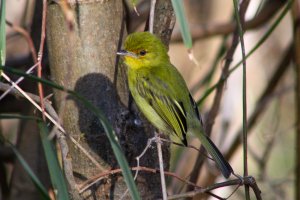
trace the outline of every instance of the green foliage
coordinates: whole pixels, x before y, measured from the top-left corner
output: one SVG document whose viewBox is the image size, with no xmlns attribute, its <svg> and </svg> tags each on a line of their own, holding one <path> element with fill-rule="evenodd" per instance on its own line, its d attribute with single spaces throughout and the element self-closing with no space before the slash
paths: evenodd
<svg viewBox="0 0 300 200">
<path fill-rule="evenodd" d="M 176 18 L 178 21 L 180 28 L 182 36 L 184 43 L 184 44 L 188 49 L 192 48 L 192 40 L 188 24 L 185 13 L 184 9 L 183 2 L 182 0 L 172 0 L 172 4 L 175 12 Z"/>
<path fill-rule="evenodd" d="M 5 19 L 6 14 L 5 10 L 6 4 L 6 0 L 2 0 L 0 3 L 1 3 L 0 8 L 0 63 L 3 67 L 5 65 L 6 51 L 6 31 L 5 26 L 6 28 Z"/>
<path fill-rule="evenodd" d="M 66 183 L 57 158 L 56 152 L 51 141 L 48 139 L 49 132 L 46 126 L 43 121 L 38 121 L 38 126 L 40 130 L 41 138 L 47 162 L 51 180 L 55 195 L 56 195 L 56 199 L 61 200 L 67 200 L 69 199 L 68 195 L 68 191 Z"/>
</svg>

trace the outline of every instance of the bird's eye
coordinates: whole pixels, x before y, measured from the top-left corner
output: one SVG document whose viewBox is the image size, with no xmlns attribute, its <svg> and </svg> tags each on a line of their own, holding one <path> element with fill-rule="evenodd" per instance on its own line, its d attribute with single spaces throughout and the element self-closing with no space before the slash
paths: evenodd
<svg viewBox="0 0 300 200">
<path fill-rule="evenodd" d="M 142 50 L 138 53 L 142 56 L 146 55 L 147 51 L 146 53 L 146 50 Z"/>
</svg>

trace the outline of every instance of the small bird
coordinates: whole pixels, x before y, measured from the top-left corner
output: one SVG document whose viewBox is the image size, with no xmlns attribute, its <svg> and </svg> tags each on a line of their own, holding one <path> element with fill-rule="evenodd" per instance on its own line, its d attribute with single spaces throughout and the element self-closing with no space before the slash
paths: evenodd
<svg viewBox="0 0 300 200">
<path fill-rule="evenodd" d="M 171 63 L 165 45 L 154 35 L 148 32 L 138 32 L 128 35 L 125 41 L 124 49 L 116 53 L 124 57 L 124 61 L 128 68 L 128 82 L 131 93 L 138 107 L 145 116 L 154 126 L 165 134 L 174 134 L 180 139 L 185 146 L 187 146 L 186 134 L 192 134 L 200 139 L 201 143 L 216 162 L 224 177 L 227 178 L 232 174 L 233 170 L 215 145 L 208 137 L 205 133 L 203 128 L 197 106 L 189 91 L 183 78 L 176 68 Z"/>
</svg>

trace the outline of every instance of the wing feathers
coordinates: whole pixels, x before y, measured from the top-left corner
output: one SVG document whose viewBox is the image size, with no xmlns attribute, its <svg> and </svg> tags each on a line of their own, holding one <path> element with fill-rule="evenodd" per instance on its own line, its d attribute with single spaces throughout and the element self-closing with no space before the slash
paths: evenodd
<svg viewBox="0 0 300 200">
<path fill-rule="evenodd" d="M 182 141 L 187 146 L 186 136 L 187 130 L 187 122 L 186 113 L 182 102 L 179 102 L 173 98 L 169 94 L 170 92 L 166 86 L 162 88 L 150 82 L 149 79 L 141 78 L 137 83 L 137 90 L 142 97 L 147 101 L 165 123 L 165 126 L 172 130 L 171 132 L 177 135 Z"/>
</svg>

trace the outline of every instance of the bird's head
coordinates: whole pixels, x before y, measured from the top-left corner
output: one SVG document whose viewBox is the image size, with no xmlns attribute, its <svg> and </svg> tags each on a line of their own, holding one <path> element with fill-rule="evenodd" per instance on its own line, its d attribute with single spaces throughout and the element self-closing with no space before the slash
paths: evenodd
<svg viewBox="0 0 300 200">
<path fill-rule="evenodd" d="M 161 40 L 154 35 L 148 32 L 137 32 L 127 36 L 126 41 L 125 39 L 124 49 L 116 53 L 125 57 L 125 62 L 127 66 L 131 68 L 136 69 L 143 67 L 152 67 L 156 66 L 161 65 L 165 62 L 169 62 L 169 57 L 167 53 L 167 50 L 165 46 L 161 41 Z"/>
</svg>

